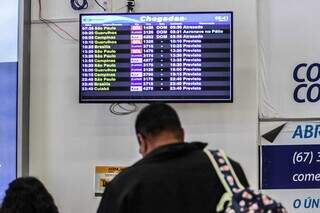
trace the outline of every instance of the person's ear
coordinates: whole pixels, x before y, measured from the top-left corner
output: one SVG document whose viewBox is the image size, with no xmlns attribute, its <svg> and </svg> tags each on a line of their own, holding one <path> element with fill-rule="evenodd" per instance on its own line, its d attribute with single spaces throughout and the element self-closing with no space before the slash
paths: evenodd
<svg viewBox="0 0 320 213">
<path fill-rule="evenodd" d="M 146 155 L 148 147 L 146 146 L 148 145 L 145 137 L 140 133 L 139 134 L 138 132 L 137 137 L 139 144 L 139 153 L 144 157 Z"/>
</svg>

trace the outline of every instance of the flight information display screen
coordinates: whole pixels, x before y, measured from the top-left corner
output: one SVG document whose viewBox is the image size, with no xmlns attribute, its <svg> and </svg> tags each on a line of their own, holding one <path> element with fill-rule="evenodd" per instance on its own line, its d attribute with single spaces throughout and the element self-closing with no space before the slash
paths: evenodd
<svg viewBox="0 0 320 213">
<path fill-rule="evenodd" d="M 232 33 L 232 12 L 196 12 L 192 13 L 146 13 L 116 14 L 80 14 L 80 102 L 142 102 L 157 101 L 180 102 L 233 102 L 233 84 L 232 69 L 233 65 L 232 48 L 233 44 Z"/>
</svg>

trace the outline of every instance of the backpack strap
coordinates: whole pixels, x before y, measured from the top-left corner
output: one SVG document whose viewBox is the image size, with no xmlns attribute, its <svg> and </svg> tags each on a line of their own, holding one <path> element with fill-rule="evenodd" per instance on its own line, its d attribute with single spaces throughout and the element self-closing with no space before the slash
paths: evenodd
<svg viewBox="0 0 320 213">
<path fill-rule="evenodd" d="M 227 192 L 234 193 L 240 189 L 240 190 L 244 189 L 243 185 L 240 182 L 229 160 L 223 150 L 219 150 L 211 151 L 204 149 L 204 151 L 210 160 L 220 180 L 224 187 Z"/>
<path fill-rule="evenodd" d="M 230 200 L 231 201 L 233 194 L 245 188 L 243 186 L 240 182 L 229 160 L 225 154 L 223 150 L 219 150 L 211 151 L 210 151 L 206 149 L 203 150 L 206 155 L 207 155 L 215 170 L 219 178 L 221 183 L 227 192 L 222 196 L 217 206 L 217 211 L 219 212 L 223 210 L 224 208 L 224 204 L 229 201 L 229 204 L 231 204 Z"/>
</svg>

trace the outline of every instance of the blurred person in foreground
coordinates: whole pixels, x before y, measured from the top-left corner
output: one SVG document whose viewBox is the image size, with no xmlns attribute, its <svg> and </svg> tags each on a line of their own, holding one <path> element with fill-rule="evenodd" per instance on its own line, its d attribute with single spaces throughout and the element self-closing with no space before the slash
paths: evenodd
<svg viewBox="0 0 320 213">
<path fill-rule="evenodd" d="M 37 179 L 33 177 L 21 177 L 23 178 L 18 178 L 10 183 L 9 187 L 6 191 L 0 210 L 0 213 L 59 213 L 57 208 L 52 197 L 47 190 L 43 184 Z"/>
<path fill-rule="evenodd" d="M 98 209 L 97 213 L 204 213 L 211 213 L 216 212 L 216 208 L 225 190 L 212 166 L 208 158 L 203 151 L 207 144 L 199 142 L 185 143 L 184 138 L 184 132 L 178 116 L 175 110 L 168 105 L 160 103 L 153 103 L 141 110 L 136 119 L 135 126 L 136 134 L 139 145 L 139 151 L 143 158 L 130 167 L 126 169 L 118 175 L 107 185 Z M 248 187 L 248 183 L 244 173 L 240 165 L 236 162 L 230 159 L 232 165 L 243 186 Z"/>
</svg>

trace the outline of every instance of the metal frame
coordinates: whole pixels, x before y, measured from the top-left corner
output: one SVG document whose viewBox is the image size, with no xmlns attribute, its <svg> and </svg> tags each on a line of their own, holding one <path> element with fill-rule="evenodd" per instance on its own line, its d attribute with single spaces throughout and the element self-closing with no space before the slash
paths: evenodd
<svg viewBox="0 0 320 213">
<path fill-rule="evenodd" d="M 18 30 L 19 34 L 18 39 L 18 75 L 17 84 L 18 88 L 17 101 L 17 177 L 25 176 L 29 174 L 29 108 L 30 86 L 30 40 L 31 12 L 31 0 L 19 0 L 19 26 Z"/>
</svg>

